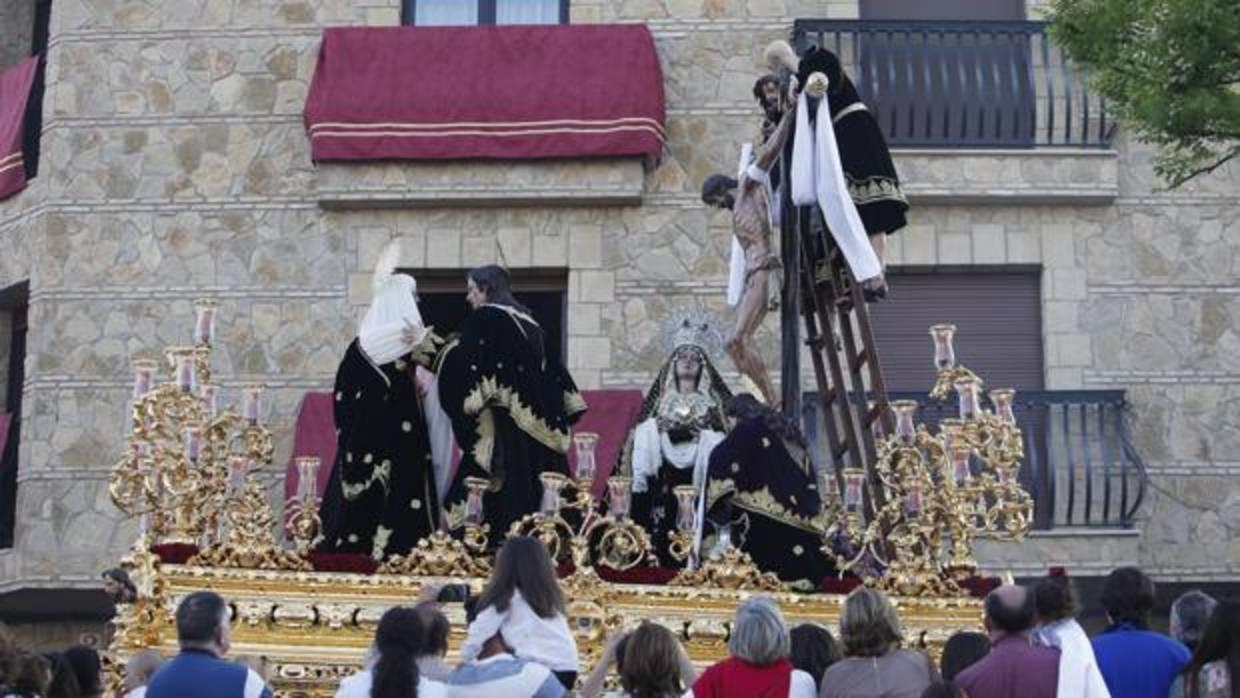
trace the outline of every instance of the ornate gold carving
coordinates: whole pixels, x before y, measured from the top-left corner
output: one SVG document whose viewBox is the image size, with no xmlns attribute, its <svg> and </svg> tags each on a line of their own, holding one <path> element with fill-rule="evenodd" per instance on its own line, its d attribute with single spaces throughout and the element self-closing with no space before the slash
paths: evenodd
<svg viewBox="0 0 1240 698">
<path fill-rule="evenodd" d="M 485 550 L 486 535 L 484 527 L 480 542 L 475 532 L 470 541 L 474 546 L 482 542 L 480 547 L 473 548 L 442 531 L 436 531 L 427 538 L 421 539 L 408 555 L 394 556 L 378 568 L 379 574 L 392 574 L 441 577 L 484 577 L 490 574 L 490 565 L 482 555 Z"/>
<path fill-rule="evenodd" d="M 671 585 L 685 587 L 701 587 L 750 591 L 777 591 L 783 588 L 782 582 L 773 574 L 760 572 L 749 555 L 735 548 L 730 548 L 721 555 L 710 558 L 697 570 L 683 570 L 671 581 Z"/>
</svg>

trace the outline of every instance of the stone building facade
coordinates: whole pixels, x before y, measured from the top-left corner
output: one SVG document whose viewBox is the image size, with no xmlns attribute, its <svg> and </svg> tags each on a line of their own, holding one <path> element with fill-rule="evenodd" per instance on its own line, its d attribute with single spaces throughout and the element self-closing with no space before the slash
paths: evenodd
<svg viewBox="0 0 1240 698">
<path fill-rule="evenodd" d="M 856 18 L 859 4 L 850 0 L 573 0 L 572 22 L 646 22 L 654 33 L 663 66 L 668 104 L 668 150 L 662 165 L 650 171 L 628 160 L 503 166 L 454 163 L 314 167 L 301 115 L 323 26 L 399 24 L 399 0 L 52 0 L 40 174 L 22 194 L 0 203 L 0 287 L 30 280 L 29 321 L 15 546 L 0 552 L 0 591 L 90 586 L 130 543 L 135 530 L 109 503 L 106 477 L 124 442 L 131 361 L 188 339 L 192 300 L 208 295 L 221 301 L 216 373 L 232 401 L 242 383 L 267 382 L 280 471 L 290 451 L 293 418 L 303 393 L 327 387 L 368 297 L 369 273 L 382 247 L 394 237 L 404 240 L 403 267 L 453 269 L 495 261 L 497 245 L 511 268 L 567 268 L 568 363 L 582 387 L 645 386 L 662 356 L 663 322 L 678 307 L 696 307 L 730 320 L 723 298 L 729 222 L 700 205 L 697 190 L 705 175 L 734 167 L 737 135 L 754 133 L 757 120 L 750 91 L 765 46 L 802 17 Z M 894 264 L 958 267 L 1037 264 L 1042 270 L 1045 382 L 1048 389 L 1126 388 L 1137 442 L 1152 479 L 1136 533 L 1055 531 L 1022 548 L 984 549 L 990 568 L 1032 572 L 1064 560 L 1077 573 L 1098 574 L 1124 562 L 1139 563 L 1166 579 L 1229 580 L 1240 571 L 1240 312 L 1240 221 L 1240 169 L 1227 169 L 1174 192 L 1161 191 L 1150 167 L 1150 152 L 1120 136 L 1114 150 L 898 151 L 894 155 L 914 206 L 908 230 L 894 238 Z M 14 63 L 23 39 L 8 14 L 0 15 L 0 66 Z M 760 339 L 772 365 L 777 355 L 773 322 Z"/>
</svg>

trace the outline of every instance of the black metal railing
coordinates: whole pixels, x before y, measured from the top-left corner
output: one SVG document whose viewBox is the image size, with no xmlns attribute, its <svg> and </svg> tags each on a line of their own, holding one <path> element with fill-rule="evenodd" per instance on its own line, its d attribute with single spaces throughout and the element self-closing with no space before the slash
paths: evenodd
<svg viewBox="0 0 1240 698">
<path fill-rule="evenodd" d="M 793 40 L 799 52 L 818 45 L 835 53 L 879 123 L 891 145 L 905 147 L 975 147 L 1030 148 L 1042 146 L 1109 148 L 1115 127 L 1100 96 L 1090 94 L 1084 70 L 1070 64 L 1058 46 L 1050 40 L 1043 22 L 851 20 L 796 20 Z"/>
<path fill-rule="evenodd" d="M 1145 466 L 1131 441 L 1126 415 L 1128 406 L 1124 390 L 1026 391 L 1017 393 L 1015 413 L 1025 441 L 1025 459 L 1019 478 L 1034 497 L 1034 528 L 1041 530 L 1073 526 L 1130 528 L 1144 498 L 1147 479 Z M 899 393 L 889 394 L 891 400 L 913 400 L 922 404 L 917 420 L 928 425 L 936 425 L 940 419 L 958 414 L 954 398 L 937 404 L 929 402 L 926 393 Z M 818 403 L 813 394 L 806 394 L 804 401 L 808 411 L 806 423 L 808 435 L 815 435 L 813 409 Z"/>
</svg>

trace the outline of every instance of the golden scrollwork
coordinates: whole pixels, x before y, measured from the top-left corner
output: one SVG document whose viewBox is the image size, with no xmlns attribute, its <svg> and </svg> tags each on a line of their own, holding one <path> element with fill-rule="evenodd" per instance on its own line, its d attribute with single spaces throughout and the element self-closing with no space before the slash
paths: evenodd
<svg viewBox="0 0 1240 698">
<path fill-rule="evenodd" d="M 708 558 L 698 569 L 682 571 L 669 583 L 673 586 L 690 587 L 701 587 L 750 591 L 778 591 L 784 587 L 776 575 L 772 573 L 760 571 L 749 555 L 736 548 L 730 548 L 719 555 Z"/>
<path fill-rule="evenodd" d="M 439 577 L 465 577 L 486 576 L 490 574 L 490 565 L 478 549 L 472 548 L 466 543 L 455 539 L 445 532 L 437 531 L 426 538 L 421 539 L 410 553 L 391 557 L 377 568 L 380 574 L 390 574 Z M 486 537 L 484 529 L 481 538 L 484 551 Z M 476 533 L 471 540 L 479 541 Z"/>
</svg>

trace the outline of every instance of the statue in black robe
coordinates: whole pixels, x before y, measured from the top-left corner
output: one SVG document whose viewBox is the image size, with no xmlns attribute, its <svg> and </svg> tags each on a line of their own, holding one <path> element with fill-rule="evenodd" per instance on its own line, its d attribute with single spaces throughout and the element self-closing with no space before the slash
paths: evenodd
<svg viewBox="0 0 1240 698">
<path fill-rule="evenodd" d="M 536 320 L 512 296 L 505 271 L 496 265 L 470 270 L 467 298 L 473 310 L 466 319 L 460 338 L 445 348 L 437 371 L 440 403 L 450 419 L 462 458 L 444 500 L 446 523 L 451 530 L 464 524 L 468 477 L 484 478 L 490 483 L 484 498 L 484 513 L 494 543 L 502 540 L 512 523 L 539 509 L 542 495 L 541 473 L 549 471 L 569 475 L 566 453 L 570 444 L 570 426 L 586 411 L 586 404 L 566 369 L 546 353 L 548 338 Z"/>
<path fill-rule="evenodd" d="M 731 431 L 711 454 L 704 502 L 706 529 L 703 550 L 709 552 L 732 544 L 750 555 L 761 570 L 775 573 L 784 581 L 809 590 L 818 588 L 830 568 L 821 549 L 821 503 L 804 439 L 796 425 L 777 411 L 763 405 L 750 395 L 742 393 L 728 404 L 728 415 L 736 421 Z"/>
<path fill-rule="evenodd" d="M 339 366 L 334 387 L 334 413 L 337 435 L 337 455 L 320 510 L 323 529 L 322 552 L 363 553 L 380 560 L 388 556 L 407 553 L 421 538 L 436 530 L 439 520 L 439 498 L 436 489 L 424 409 L 415 378 L 416 366 L 432 367 L 440 341 L 429 328 L 423 327 L 416 303 L 416 282 L 409 276 L 388 271 L 376 271 L 376 295 L 356 338 L 350 344 Z M 394 267 L 395 252 L 384 253 Z"/>
</svg>

